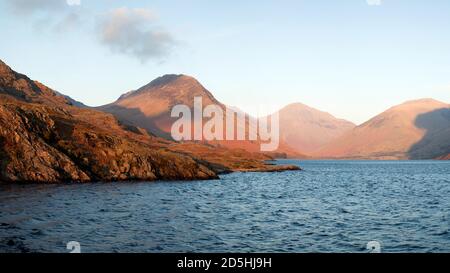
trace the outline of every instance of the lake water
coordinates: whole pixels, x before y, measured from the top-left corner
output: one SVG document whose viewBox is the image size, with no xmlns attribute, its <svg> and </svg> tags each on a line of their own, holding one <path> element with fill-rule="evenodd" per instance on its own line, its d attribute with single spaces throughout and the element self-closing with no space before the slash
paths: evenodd
<svg viewBox="0 0 450 273">
<path fill-rule="evenodd" d="M 82 252 L 366 252 L 366 242 L 377 240 L 380 244 L 383 252 L 450 252 L 450 161 L 280 161 L 301 166 L 305 171 L 278 173 L 235 173 L 223 176 L 217 181 L 139 183 L 110 183 L 51 185 L 0 185 L 0 252 L 68 252 L 65 245 L 70 241 L 80 242 Z"/>
</svg>

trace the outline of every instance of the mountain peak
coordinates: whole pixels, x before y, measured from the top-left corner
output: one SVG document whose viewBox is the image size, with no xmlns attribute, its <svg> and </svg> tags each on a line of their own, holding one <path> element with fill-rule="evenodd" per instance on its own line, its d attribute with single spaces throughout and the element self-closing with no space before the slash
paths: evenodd
<svg viewBox="0 0 450 273">
<path fill-rule="evenodd" d="M 303 108 L 310 109 L 312 108 L 304 104 L 299 102 L 294 102 L 296 103 L 292 103 L 285 106 L 284 109 L 294 109 Z"/>
<path fill-rule="evenodd" d="M 178 80 L 184 77 L 184 75 L 180 74 L 167 74 L 153 80 L 148 84 L 141 88 L 148 88 L 166 85 Z"/>
<path fill-rule="evenodd" d="M 298 102 L 294 103 L 292 103 L 286 106 L 280 110 L 280 113 L 288 114 L 297 116 L 302 115 L 304 119 L 305 118 L 309 116 L 313 117 L 315 119 L 323 119 L 325 120 L 330 119 L 335 120 L 342 121 L 353 126 L 355 126 L 352 122 L 337 118 L 333 115 L 327 112 L 319 110 L 302 103 Z"/>
<path fill-rule="evenodd" d="M 302 103 L 298 102 L 294 103 L 289 104 L 280 110 L 281 111 L 286 111 L 294 113 L 311 112 L 320 113 L 324 113 L 325 115 L 325 112 L 319 110 Z"/>
<path fill-rule="evenodd" d="M 171 84 L 181 84 L 179 83 L 189 84 L 200 85 L 200 83 L 193 77 L 187 75 L 181 74 L 167 74 L 162 76 L 155 79 L 148 84 L 144 86 L 137 90 L 146 89 L 157 87 L 160 87 Z"/>
<path fill-rule="evenodd" d="M 134 124 L 138 124 L 143 128 L 159 136 L 166 137 L 171 128 L 172 123 L 171 112 L 174 106 L 182 104 L 193 108 L 195 97 L 202 97 L 203 101 L 203 105 L 222 105 L 201 83 L 194 78 L 183 74 L 168 74 L 155 79 L 146 85 L 122 95 L 116 102 L 100 107 L 102 110 L 113 114 L 121 120 L 125 120 Z"/>
<path fill-rule="evenodd" d="M 282 140 L 298 151 L 301 151 L 307 153 L 313 152 L 332 140 L 342 135 L 346 132 L 354 128 L 354 124 L 346 120 L 338 119 L 332 115 L 326 112 L 318 110 L 302 103 L 294 103 L 286 106 L 279 111 L 280 127 L 280 135 Z"/>
<path fill-rule="evenodd" d="M 436 100 L 432 98 L 421 98 L 423 99 L 410 100 L 403 103 L 402 105 L 407 105 L 420 104 L 424 105 L 425 104 L 446 104 L 446 103 Z"/>
<path fill-rule="evenodd" d="M 392 107 L 386 111 L 386 113 L 390 113 L 399 111 L 404 112 L 409 112 L 414 113 L 416 114 L 421 112 L 425 112 L 432 109 L 439 108 L 444 108 L 449 106 L 449 104 L 430 98 L 422 98 L 424 99 L 410 100 L 403 103 Z"/>
<path fill-rule="evenodd" d="M 157 78 L 153 80 L 149 83 L 139 88 L 140 89 L 130 91 L 120 96 L 119 99 L 120 100 L 134 96 L 144 92 L 161 89 L 167 86 L 177 87 L 176 90 L 182 90 L 187 88 L 192 89 L 202 90 L 206 90 L 195 78 L 187 75 L 181 74 L 167 74 Z"/>
</svg>

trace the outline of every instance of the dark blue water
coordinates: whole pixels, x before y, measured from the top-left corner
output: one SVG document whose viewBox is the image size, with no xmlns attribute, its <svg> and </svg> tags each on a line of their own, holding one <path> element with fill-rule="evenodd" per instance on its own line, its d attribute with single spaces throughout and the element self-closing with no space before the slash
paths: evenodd
<svg viewBox="0 0 450 273">
<path fill-rule="evenodd" d="M 403 162 L 343 161 L 288 161 L 304 168 L 303 172 L 269 173 L 236 173 L 223 176 L 220 181 L 137 183 L 102 183 L 79 185 L 0 185 L 0 252 L 67 252 L 66 243 L 70 241 L 80 241 L 82 252 L 366 252 L 366 243 L 375 240 L 380 242 L 383 252 L 450 252 L 450 162 L 425 161 Z"/>
</svg>

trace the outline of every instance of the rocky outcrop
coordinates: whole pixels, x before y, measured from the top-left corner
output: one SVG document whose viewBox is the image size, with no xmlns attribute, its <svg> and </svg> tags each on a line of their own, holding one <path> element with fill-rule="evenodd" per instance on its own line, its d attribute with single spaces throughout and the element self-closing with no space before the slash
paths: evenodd
<svg viewBox="0 0 450 273">
<path fill-rule="evenodd" d="M 76 118 L 63 110 L 59 111 L 45 106 L 28 104 L 3 98 L 0 107 L 0 145 L 2 149 L 0 153 L 1 166 L 0 171 L 0 180 L 12 182 L 50 182 L 71 181 L 78 182 L 101 181 L 144 180 L 150 181 L 159 179 L 176 180 L 217 178 L 216 173 L 204 165 L 198 163 L 191 157 L 160 149 L 154 150 L 146 144 L 109 134 Z"/>
<path fill-rule="evenodd" d="M 0 180 L 5 181 L 33 181 L 46 182 L 69 181 L 89 181 L 90 177 L 66 155 L 44 141 L 54 137 L 53 127 L 55 122 L 50 118 L 46 112 L 31 111 L 23 109 L 16 105 L 12 104 L 6 104 L 2 101 L 0 108 L 0 160 L 1 164 L 0 169 Z"/>
<path fill-rule="evenodd" d="M 217 178 L 216 172 L 202 164 L 192 157 L 170 151 L 159 145 L 151 145 L 152 141 L 151 136 L 140 136 L 124 129 L 112 116 L 92 110 L 74 107 L 69 99 L 63 96 L 21 74 L 15 72 L 1 62 L 0 67 L 0 181 L 13 182 L 35 182 L 50 183 L 66 181 L 81 182 L 95 181 L 152 180 L 170 180 L 211 179 Z"/>
</svg>

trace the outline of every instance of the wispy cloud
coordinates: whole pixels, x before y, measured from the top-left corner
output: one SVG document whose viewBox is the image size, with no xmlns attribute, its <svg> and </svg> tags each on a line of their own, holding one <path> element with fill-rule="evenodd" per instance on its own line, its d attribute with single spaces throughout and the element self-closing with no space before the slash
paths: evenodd
<svg viewBox="0 0 450 273">
<path fill-rule="evenodd" d="M 65 0 L 12 0 L 6 0 L 6 1 L 16 14 L 23 15 L 33 15 L 39 13 L 45 13 L 57 11 L 63 9 L 67 5 Z"/>
<path fill-rule="evenodd" d="M 170 33 L 156 26 L 157 17 L 155 13 L 148 9 L 132 9 L 124 7 L 112 10 L 103 16 L 100 20 L 98 28 L 98 33 L 103 44 L 109 47 L 112 51 L 138 58 L 141 62 L 145 62 L 151 59 L 156 59 L 160 60 L 167 56 L 176 44 L 175 40 Z"/>
<path fill-rule="evenodd" d="M 382 0 L 366 0 L 367 4 L 371 6 L 378 6 L 382 5 Z"/>
<path fill-rule="evenodd" d="M 66 31 L 70 28 L 74 27 L 81 22 L 81 0 L 5 0 L 14 14 L 24 20 L 29 20 L 36 30 L 41 31 L 50 29 L 58 31 L 62 30 Z"/>
<path fill-rule="evenodd" d="M 172 35 L 157 25 L 158 18 L 155 12 L 149 9 L 141 8 L 126 8 L 128 7 L 117 8 L 105 13 L 96 14 L 91 12 L 88 7 L 82 7 L 82 0 L 5 0 L 13 14 L 22 20 L 27 21 L 33 26 L 36 31 L 50 31 L 55 33 L 66 34 L 75 29 L 80 28 L 93 22 L 97 22 L 97 28 L 95 28 L 95 35 L 100 42 L 114 52 L 127 55 L 137 59 L 144 63 L 150 60 L 163 61 L 171 52 L 177 43 Z"/>
</svg>

